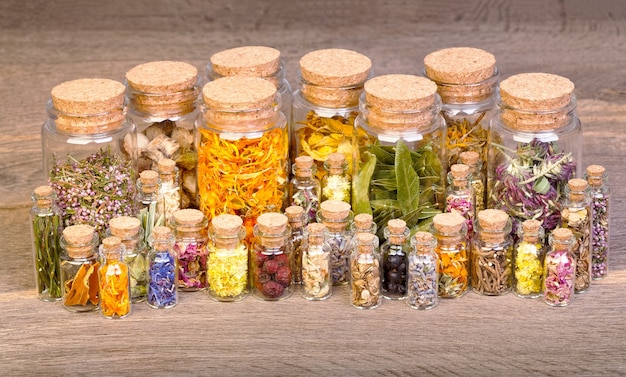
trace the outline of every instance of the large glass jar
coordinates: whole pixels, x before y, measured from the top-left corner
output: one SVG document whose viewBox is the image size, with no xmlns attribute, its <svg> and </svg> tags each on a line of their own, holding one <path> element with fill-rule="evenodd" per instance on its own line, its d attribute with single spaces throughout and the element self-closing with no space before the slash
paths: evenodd
<svg viewBox="0 0 626 377">
<path fill-rule="evenodd" d="M 104 261 L 98 270 L 99 278 L 99 302 L 101 313 L 104 317 L 112 319 L 123 318 L 130 314 L 131 308 L 130 281 L 129 266 L 123 261 L 122 256 L 125 252 L 125 247 L 119 237 L 111 236 L 103 239 L 101 246 L 101 253 L 104 257 Z"/>
<path fill-rule="evenodd" d="M 293 165 L 293 175 L 289 187 L 290 205 L 299 206 L 304 209 L 306 216 L 306 223 L 315 222 L 317 217 L 317 213 L 319 206 L 321 193 L 320 182 L 315 176 L 315 167 L 313 158 L 309 156 L 297 156 Z"/>
<path fill-rule="evenodd" d="M 555 228 L 561 221 L 559 203 L 562 199 L 567 181 L 575 175 L 581 177 L 582 138 L 581 123 L 575 114 L 576 102 L 573 94 L 574 84 L 566 78 L 551 74 L 539 73 L 513 75 L 500 83 L 499 113 L 492 119 L 489 143 L 488 178 L 488 208 L 494 208 L 506 211 L 514 220 L 513 231 L 517 230 L 522 221 L 533 218 L 541 221 L 546 232 Z"/>
<path fill-rule="evenodd" d="M 381 269 L 379 247 L 379 239 L 375 235 L 368 233 L 359 233 L 355 236 L 356 240 L 356 244 L 350 256 L 350 271 L 351 303 L 353 307 L 360 309 L 373 309 L 377 307 L 382 303 L 381 281 Z"/>
<path fill-rule="evenodd" d="M 328 200 L 321 203 L 318 215 L 318 221 L 326 226 L 328 231 L 327 242 L 331 249 L 331 273 L 333 285 L 346 285 L 349 281 L 349 260 L 350 254 L 353 244 L 353 234 L 350 230 L 351 214 L 350 205 L 341 201 Z"/>
<path fill-rule="evenodd" d="M 199 91 L 199 78 L 197 68 L 185 62 L 173 61 L 155 61 L 138 65 L 130 69 L 126 74 L 127 95 L 130 101 L 130 115 L 137 126 L 138 168 L 140 172 L 146 169 L 158 170 L 157 165 L 162 158 L 174 159 L 182 177 L 181 208 L 198 208 L 196 177 L 196 165 L 197 157 L 194 140 L 194 123 L 197 116 L 196 102 Z"/>
<path fill-rule="evenodd" d="M 176 254 L 174 250 L 174 243 L 175 239 L 169 227 L 161 226 L 156 226 L 152 231 L 151 235 L 148 240 L 150 247 L 148 255 L 148 286 L 146 303 L 152 308 L 157 309 L 165 309 L 174 307 L 178 302 L 178 292 L 177 288 L 178 274 L 178 268 Z"/>
<path fill-rule="evenodd" d="M 359 145 L 360 152 L 353 182 L 352 204 L 354 213 L 372 213 L 378 228 L 378 238 L 384 237 L 382 233 L 388 219 L 402 218 L 411 230 L 427 227 L 432 217 L 441 211 L 444 184 L 443 180 L 446 171 L 444 153 L 445 124 L 440 112 L 440 99 L 436 92 L 437 85 L 426 78 L 410 75 L 393 74 L 376 77 L 366 81 L 360 103 L 361 112 L 355 123 L 359 134 L 368 135 Z"/>
<path fill-rule="evenodd" d="M 202 290 L 207 287 L 207 262 L 208 220 L 201 211 L 194 209 L 182 209 L 175 212 L 172 216 L 172 220 L 170 224 L 174 231 L 175 239 L 174 249 L 177 259 L 179 268 L 177 285 L 180 290 L 187 291 L 193 291 Z"/>
<path fill-rule="evenodd" d="M 47 105 L 48 119 L 42 127 L 42 146 L 45 176 L 57 194 L 59 206 L 65 226 L 83 223 L 93 225 L 101 238 L 105 233 L 108 222 L 111 218 L 122 215 L 134 215 L 134 185 L 136 177 L 137 154 L 135 125 L 127 116 L 127 106 L 124 95 L 124 85 L 114 80 L 102 79 L 80 79 L 63 83 L 53 88 Z"/>
<path fill-rule="evenodd" d="M 407 304 L 410 308 L 423 310 L 430 309 L 436 306 L 438 302 L 438 257 L 435 248 L 438 242 L 430 232 L 419 231 L 411 239 L 411 250 L 408 257 L 407 274 Z"/>
<path fill-rule="evenodd" d="M 332 250 L 327 240 L 327 229 L 325 225 L 320 223 L 311 223 L 306 227 L 302 259 L 301 263 L 302 275 L 302 281 L 301 296 L 308 300 L 324 300 L 332 295 L 331 258 Z"/>
<path fill-rule="evenodd" d="M 586 180 L 578 178 L 573 178 L 568 181 L 565 192 L 565 197 L 562 203 L 563 208 L 561 213 L 562 221 L 562 227 L 570 229 L 574 235 L 576 242 L 573 249 L 577 261 L 576 266 L 575 293 L 582 293 L 588 290 L 591 284 L 592 263 L 591 246 L 591 211 L 588 185 Z"/>
<path fill-rule="evenodd" d="M 60 240 L 60 244 L 63 251 L 61 263 L 61 285 L 63 289 L 62 303 L 64 308 L 72 312 L 85 312 L 97 310 L 99 306 L 99 289 L 98 270 L 99 266 L 97 249 L 99 241 L 99 237 L 92 226 L 85 224 L 80 224 L 66 227 Z"/>
<path fill-rule="evenodd" d="M 293 284 L 302 284 L 302 260 L 305 247 L 305 227 L 307 223 L 307 215 L 302 207 L 298 206 L 290 206 L 285 209 L 285 214 L 288 218 L 288 222 L 291 229 L 291 233 L 289 239 L 290 246 L 292 251 L 294 263 L 293 270 Z"/>
<path fill-rule="evenodd" d="M 109 233 L 106 234 L 120 238 L 122 243 L 125 247 L 125 251 L 123 255 L 123 260 L 128 266 L 130 270 L 130 283 L 131 301 L 134 303 L 145 301 L 146 297 L 148 280 L 148 266 L 146 242 L 144 235 L 144 231 L 141 226 L 141 222 L 137 217 L 121 216 L 110 220 L 109 225 Z"/>
<path fill-rule="evenodd" d="M 392 300 L 400 300 L 406 298 L 407 288 L 407 259 L 409 252 L 409 236 L 410 232 L 405 221 L 398 219 L 388 220 L 388 224 L 384 231 L 385 240 L 380 248 L 382 259 L 382 294 L 384 298 Z"/>
<path fill-rule="evenodd" d="M 456 298 L 464 296 L 467 292 L 469 288 L 469 275 L 470 263 L 466 231 L 467 233 L 466 221 L 462 216 L 455 212 L 437 214 L 433 219 L 431 232 L 433 233 L 437 241 L 436 250 L 438 257 L 438 296 L 441 298 Z"/>
<path fill-rule="evenodd" d="M 550 306 L 565 306 L 569 304 L 575 292 L 576 258 L 573 249 L 576 241 L 572 231 L 566 228 L 557 228 L 551 232 L 549 239 L 549 249 L 545 257 L 543 275 L 543 301 Z"/>
<path fill-rule="evenodd" d="M 592 255 L 592 280 L 602 279 L 607 276 L 609 267 L 608 263 L 609 245 L 610 196 L 610 190 L 608 184 L 608 177 L 605 168 L 599 165 L 589 165 L 586 170 L 586 178 L 589 184 L 590 192 L 592 219 L 591 239 Z"/>
<path fill-rule="evenodd" d="M 282 211 L 287 202 L 288 176 L 288 134 L 284 115 L 280 111 L 280 98 L 273 84 L 261 78 L 241 77 L 223 77 L 210 82 L 204 86 L 201 106 L 203 117 L 198 119 L 199 142 L 198 147 L 198 181 L 200 197 L 200 208 L 210 220 L 221 213 L 228 213 L 241 216 L 248 231 L 247 240 L 251 242 L 252 236 L 251 231 L 257 217 L 264 212 Z"/>
<path fill-rule="evenodd" d="M 515 245 L 514 249 L 513 264 L 514 268 L 513 283 L 514 292 L 518 297 L 527 298 L 536 298 L 540 297 L 542 293 L 543 277 L 543 263 L 545 254 L 544 237 L 544 230 L 539 221 L 534 219 L 524 220 L 521 227 L 518 231 L 518 240 Z"/>
</svg>

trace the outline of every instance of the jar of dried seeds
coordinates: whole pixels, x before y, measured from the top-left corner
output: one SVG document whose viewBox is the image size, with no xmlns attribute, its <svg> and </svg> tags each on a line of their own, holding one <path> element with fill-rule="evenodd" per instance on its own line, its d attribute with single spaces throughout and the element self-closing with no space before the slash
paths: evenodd
<svg viewBox="0 0 626 377">
<path fill-rule="evenodd" d="M 331 296 L 332 292 L 332 278 L 330 273 L 331 269 L 330 263 L 332 251 L 331 247 L 327 241 L 327 230 L 325 225 L 318 223 L 312 223 L 307 226 L 305 233 L 305 239 L 303 251 L 301 268 L 302 270 L 302 283 L 301 296 L 308 300 L 324 300 Z"/>
<path fill-rule="evenodd" d="M 578 178 L 574 178 L 569 180 L 565 191 L 566 195 L 562 204 L 563 208 L 561 213 L 562 221 L 562 226 L 571 230 L 576 240 L 573 250 L 577 260 L 576 267 L 575 293 L 582 293 L 590 289 L 592 268 L 591 241 L 590 237 L 591 231 L 591 212 L 589 196 L 589 188 L 586 180 Z"/>
<path fill-rule="evenodd" d="M 349 259 L 352 242 L 352 234 L 349 229 L 351 217 L 350 205 L 341 201 L 328 200 L 321 203 L 318 215 L 318 221 L 326 226 L 328 230 L 327 241 L 331 248 L 331 272 L 333 285 L 343 285 L 348 283 L 349 279 Z"/>
<path fill-rule="evenodd" d="M 294 263 L 293 270 L 293 284 L 302 284 L 302 260 L 305 247 L 305 229 L 307 221 L 307 215 L 302 207 L 298 206 L 290 206 L 285 209 L 285 214 L 288 218 L 289 225 L 291 229 L 291 233 L 289 239 L 290 246 L 293 254 Z"/>
<path fill-rule="evenodd" d="M 436 306 L 438 302 L 438 276 L 437 272 L 438 264 L 438 257 L 435 248 L 438 242 L 431 233 L 420 231 L 415 234 L 411 239 L 411 250 L 408 257 L 407 276 L 407 305 L 412 308 L 421 310 L 430 309 Z"/>
<path fill-rule="evenodd" d="M 379 248 L 379 240 L 375 235 L 367 233 L 360 233 L 356 235 L 356 245 L 350 256 L 350 273 L 351 295 L 351 302 L 353 306 L 359 309 L 373 309 L 379 306 L 382 301 L 381 286 L 381 272 Z"/>
<path fill-rule="evenodd" d="M 382 294 L 384 298 L 392 300 L 398 300 L 406 298 L 407 288 L 407 259 L 409 251 L 409 236 L 410 232 L 404 220 L 398 219 L 393 219 L 388 221 L 388 225 L 384 230 L 385 240 L 381 246 L 382 262 Z"/>
</svg>

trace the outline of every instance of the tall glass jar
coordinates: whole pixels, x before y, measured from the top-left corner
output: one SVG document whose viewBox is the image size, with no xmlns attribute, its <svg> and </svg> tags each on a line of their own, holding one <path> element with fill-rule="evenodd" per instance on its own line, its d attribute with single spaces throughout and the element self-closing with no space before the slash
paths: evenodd
<svg viewBox="0 0 626 377">
<path fill-rule="evenodd" d="M 61 263 L 61 285 L 63 289 L 62 303 L 64 308 L 72 312 L 87 312 L 97 310 L 99 306 L 99 297 L 98 292 L 99 288 L 98 271 L 99 266 L 97 250 L 99 239 L 94 227 L 86 224 L 67 226 L 63 231 L 60 242 L 63 253 Z"/>
<path fill-rule="evenodd" d="M 431 230 L 437 240 L 436 251 L 439 262 L 437 271 L 438 275 L 438 296 L 442 298 L 456 298 L 464 296 L 467 292 L 469 288 L 469 277 L 470 261 L 467 246 L 467 229 L 465 220 L 462 216 L 455 212 L 438 214 L 434 216 Z"/>
<path fill-rule="evenodd" d="M 264 213 L 258 217 L 257 223 L 254 228 L 255 237 L 252 251 L 251 278 L 253 295 L 259 299 L 273 301 L 285 299 L 291 296 L 293 292 L 292 279 L 292 255 L 288 241 L 290 230 L 287 217 L 279 213 Z"/>
<path fill-rule="evenodd" d="M 60 269 L 61 249 L 59 242 L 62 230 L 62 223 L 60 211 L 56 204 L 56 195 L 51 186 L 40 186 L 34 189 L 31 197 L 34 204 L 30 211 L 31 235 L 35 266 L 35 278 L 38 298 L 43 301 L 49 302 L 61 300 L 62 290 Z"/>
<path fill-rule="evenodd" d="M 401 300 L 406 298 L 407 290 L 407 259 L 410 249 L 409 238 L 410 232 L 404 220 L 396 219 L 388 220 L 388 224 L 384 231 L 385 240 L 381 246 L 380 251 L 382 255 L 382 294 L 384 298 L 392 300 Z"/>
<path fill-rule="evenodd" d="M 305 228 L 307 221 L 307 216 L 303 208 L 299 206 L 290 206 L 285 209 L 285 214 L 288 218 L 288 222 L 291 229 L 289 240 L 290 247 L 292 251 L 294 263 L 293 268 L 293 284 L 302 284 L 302 260 L 305 249 Z"/>
<path fill-rule="evenodd" d="M 557 228 L 550 233 L 549 240 L 549 249 L 545 257 L 543 277 L 543 294 L 542 298 L 545 303 L 551 306 L 565 306 L 570 303 L 575 291 L 576 259 L 573 249 L 576 241 L 572 231 L 566 228 Z"/>
<path fill-rule="evenodd" d="M 468 165 L 462 164 L 453 164 L 450 168 L 448 175 L 448 185 L 446 189 L 445 208 L 446 213 L 454 211 L 460 214 L 466 219 L 468 232 L 468 238 L 471 242 L 474 233 L 473 224 L 476 212 L 475 197 L 473 188 L 470 184 L 471 180 L 470 169 Z"/>
<path fill-rule="evenodd" d="M 544 230 L 539 221 L 534 219 L 524 220 L 521 227 L 518 231 L 518 240 L 515 245 L 514 249 L 513 264 L 514 268 L 513 283 L 513 288 L 514 292 L 518 297 L 527 298 L 538 298 L 542 295 L 543 261 L 545 256 L 544 237 Z"/>
<path fill-rule="evenodd" d="M 126 216 L 120 216 L 109 221 L 109 232 L 106 236 L 114 236 L 120 238 L 122 243 L 125 247 L 125 251 L 123 254 L 123 260 L 128 266 L 130 270 L 130 290 L 132 303 L 145 301 L 146 297 L 148 281 L 148 266 L 146 242 L 144 238 L 144 232 L 141 227 L 141 223 L 138 218 Z"/>
<path fill-rule="evenodd" d="M 182 177 L 181 208 L 198 208 L 196 177 L 196 169 L 197 155 L 194 140 L 194 122 L 197 116 L 196 101 L 199 91 L 199 78 L 197 68 L 187 63 L 178 61 L 155 61 L 137 65 L 126 72 L 126 90 L 130 103 L 130 114 L 137 126 L 138 167 L 139 171 L 149 169 L 158 170 L 157 164 L 162 158 L 174 159 Z"/>
<path fill-rule="evenodd" d="M 306 229 L 301 268 L 302 270 L 302 283 L 301 294 L 305 299 L 314 301 L 326 299 L 332 295 L 332 287 L 331 266 L 330 266 L 332 250 L 327 240 L 327 230 L 326 226 L 320 223 L 309 223 Z"/>
<path fill-rule="evenodd" d="M 176 254 L 179 268 L 177 285 L 179 290 L 188 291 L 195 291 L 207 288 L 207 262 L 208 220 L 201 211 L 194 209 L 182 209 L 173 213 L 172 217 L 171 226 L 174 231 L 175 239 L 174 250 Z"/>
<path fill-rule="evenodd" d="M 586 176 L 590 189 L 592 220 L 591 238 L 592 256 L 592 280 L 602 279 L 607 276 L 608 272 L 609 237 L 610 201 L 610 190 L 608 184 L 608 177 L 604 167 L 599 165 L 589 165 L 586 170 Z"/>
<path fill-rule="evenodd" d="M 209 297 L 217 301 L 239 301 L 245 298 L 249 293 L 248 284 L 248 248 L 245 242 L 245 230 L 242 219 L 237 215 L 221 214 L 212 219 L 209 231 L 210 242 L 208 249 L 207 274 L 208 278 L 208 291 Z"/>
<path fill-rule="evenodd" d="M 319 179 L 315 178 L 315 167 L 313 158 L 309 156 L 300 156 L 295 158 L 295 162 L 293 165 L 293 176 L 289 184 L 290 205 L 300 206 L 304 209 L 306 216 L 306 223 L 315 222 L 317 217 L 317 213 L 320 201 L 321 191 Z"/>
<path fill-rule="evenodd" d="M 431 233 L 421 231 L 416 233 L 411 239 L 411 250 L 408 257 L 407 274 L 407 305 L 414 309 L 419 309 L 423 310 L 430 309 L 436 306 L 438 302 L 438 277 L 437 273 L 438 263 L 438 257 L 435 248 L 438 242 Z"/>
<path fill-rule="evenodd" d="M 482 171 L 483 164 L 478 153 L 474 151 L 466 151 L 459 154 L 460 163 L 467 165 L 470 169 L 470 184 L 474 191 L 475 205 L 475 211 L 477 212 L 486 208 L 485 206 L 486 200 L 486 178 Z"/>
<path fill-rule="evenodd" d="M 123 261 L 122 256 L 125 252 L 125 247 L 119 238 L 114 236 L 104 238 L 100 246 L 101 254 L 104 255 L 105 260 L 98 270 L 99 278 L 99 302 L 101 313 L 104 317 L 112 319 L 123 318 L 130 314 L 131 308 L 130 285 L 130 277 L 128 265 Z"/>
<path fill-rule="evenodd" d="M 576 242 L 573 250 L 577 260 L 576 267 L 575 293 L 582 293 L 590 289 L 592 268 L 591 241 L 590 237 L 591 231 L 591 211 L 588 185 L 586 180 L 578 178 L 569 179 L 565 192 L 565 197 L 562 204 L 563 208 L 561 213 L 562 221 L 562 227 L 570 229 L 574 235 Z"/>
<path fill-rule="evenodd" d="M 241 216 L 248 231 L 247 242 L 252 240 L 252 228 L 261 212 L 282 211 L 287 202 L 288 176 L 288 134 L 284 115 L 280 111 L 280 98 L 274 85 L 264 79 L 247 77 L 224 77 L 208 83 L 204 86 L 201 106 L 203 117 L 198 119 L 197 127 L 199 131 L 198 159 L 198 180 L 200 196 L 200 208 L 210 220 L 218 214 L 227 213 Z"/>
<path fill-rule="evenodd" d="M 124 85 L 114 80 L 102 79 L 80 79 L 63 83 L 53 88 L 47 105 L 48 119 L 42 127 L 42 146 L 45 175 L 49 183 L 57 193 L 59 206 L 65 226 L 83 223 L 93 225 L 100 236 L 104 236 L 109 219 L 122 215 L 135 215 L 134 198 L 134 185 L 136 177 L 137 150 L 135 125 L 127 116 L 127 106 L 124 95 Z"/>
<path fill-rule="evenodd" d="M 310 52 L 300 58 L 298 75 L 299 83 L 294 92 L 292 111 L 292 128 L 291 153 L 292 159 L 301 155 L 307 155 L 314 158 L 317 165 L 318 179 L 322 179 L 325 172 L 323 165 L 330 153 L 337 152 L 344 154 L 348 165 L 348 172 L 351 176 L 353 169 L 353 162 L 362 134 L 356 135 L 354 128 L 354 122 L 359 110 L 358 103 L 364 83 L 371 73 L 371 59 L 357 52 L 343 49 L 323 49 Z"/>
<path fill-rule="evenodd" d="M 176 255 L 174 248 L 175 239 L 169 227 L 161 226 L 156 226 L 153 230 L 149 239 L 150 249 L 148 255 L 148 286 L 146 303 L 151 307 L 155 309 L 165 309 L 174 307 L 178 302 L 178 292 L 177 288 L 178 274 L 178 267 Z"/>
<path fill-rule="evenodd" d="M 472 243 L 470 258 L 470 264 L 471 268 L 470 279 L 472 290 L 479 294 L 494 296 L 506 294 L 512 290 L 512 263 L 513 243 L 510 235 L 511 231 L 511 221 L 509 217 L 504 211 L 493 209 L 487 209 L 478 212 L 475 224 L 476 234 Z"/>
<path fill-rule="evenodd" d="M 322 192 L 321 201 L 330 200 L 340 200 L 351 204 L 351 177 L 348 173 L 348 167 L 344 153 L 334 152 L 327 156 L 324 166 L 326 173 L 323 177 L 321 182 Z"/>
<path fill-rule="evenodd" d="M 557 75 L 541 73 L 527 73 L 512 76 L 501 82 L 498 115 L 492 119 L 489 144 L 488 179 L 488 208 L 504 209 L 514 220 L 514 233 L 522 221 L 533 218 L 539 220 L 546 231 L 550 231 L 560 224 L 561 218 L 558 204 L 562 199 L 567 181 L 575 175 L 581 177 L 582 137 L 581 124 L 575 113 L 576 103 L 573 93 L 574 85 L 570 80 Z"/>
<path fill-rule="evenodd" d="M 163 216 L 165 224 L 168 224 L 171 220 L 173 213 L 181 209 L 181 189 L 178 177 L 179 177 L 179 169 L 176 165 L 175 161 L 167 158 L 162 158 L 158 163 L 159 185 L 157 199 L 157 215 Z"/>
<path fill-rule="evenodd" d="M 349 281 L 349 260 L 353 234 L 349 229 L 350 225 L 351 215 L 350 205 L 341 201 L 328 200 L 321 203 L 318 215 L 318 221 L 326 226 L 328 230 L 327 241 L 331 249 L 331 273 L 333 285 L 346 285 Z"/>
<path fill-rule="evenodd" d="M 369 233 L 358 233 L 356 236 L 356 245 L 350 256 L 351 303 L 355 308 L 362 309 L 373 309 L 377 307 L 382 303 L 381 285 L 381 269 L 378 237 Z"/>
<path fill-rule="evenodd" d="M 353 182 L 352 202 L 355 213 L 372 213 L 378 228 L 378 238 L 382 237 L 383 229 L 389 219 L 398 218 L 405 220 L 410 230 L 427 226 L 434 215 L 440 212 L 443 200 L 444 176 L 446 171 L 444 153 L 445 124 L 440 113 L 440 99 L 436 92 L 437 86 L 432 81 L 418 76 L 394 74 L 376 77 L 366 82 L 360 104 L 361 113 L 355 123 L 359 134 L 364 134 L 368 137 L 359 144 L 360 152 Z"/>
</svg>

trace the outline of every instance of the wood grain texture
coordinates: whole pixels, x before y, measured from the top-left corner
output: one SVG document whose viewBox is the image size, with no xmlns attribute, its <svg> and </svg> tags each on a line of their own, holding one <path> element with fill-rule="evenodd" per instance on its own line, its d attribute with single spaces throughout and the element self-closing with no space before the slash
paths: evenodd
<svg viewBox="0 0 626 377">
<path fill-rule="evenodd" d="M 626 374 L 626 331 L 624 289 L 626 282 L 626 237 L 621 230 L 626 222 L 625 188 L 626 122 L 626 8 L 621 0 L 437 1 L 359 1 L 355 0 L 265 1 L 137 0 L 133 1 L 7 0 L 0 2 L 0 259 L 0 373 L 4 376 L 41 375 L 171 375 L 268 376 L 272 375 L 449 376 L 562 376 L 566 375 L 607 376 Z M 146 61 L 170 59 L 186 61 L 203 70 L 211 54 L 228 48 L 253 44 L 274 46 L 282 52 L 290 82 L 295 85 L 298 59 L 310 50 L 333 47 L 354 49 L 372 58 L 375 73 L 421 73 L 423 56 L 439 48 L 471 45 L 494 53 L 503 78 L 519 72 L 550 72 L 567 76 L 577 85 L 578 114 L 584 125 L 584 162 L 606 165 L 613 195 L 610 274 L 566 308 L 554 309 L 536 300 L 523 300 L 513 296 L 483 297 L 471 293 L 458 300 L 446 300 L 429 312 L 412 311 L 402 302 L 385 302 L 375 311 L 360 311 L 350 307 L 348 288 L 339 288 L 327 302 L 307 302 L 297 295 L 285 301 L 268 303 L 249 297 L 242 302 L 230 304 L 212 302 L 202 293 L 183 293 L 179 306 L 162 312 L 137 304 L 128 318 L 118 321 L 105 320 L 96 313 L 80 315 L 64 311 L 58 303 L 46 304 L 35 299 L 33 264 L 28 225 L 29 194 L 43 179 L 39 128 L 46 118 L 45 105 L 52 87 L 64 81 L 86 77 L 104 77 L 122 80 L 127 69 Z"/>
</svg>

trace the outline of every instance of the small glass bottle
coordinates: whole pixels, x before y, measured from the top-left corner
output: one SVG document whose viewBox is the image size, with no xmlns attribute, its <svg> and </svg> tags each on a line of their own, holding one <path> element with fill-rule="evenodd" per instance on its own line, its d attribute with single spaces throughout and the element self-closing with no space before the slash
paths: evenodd
<svg viewBox="0 0 626 377">
<path fill-rule="evenodd" d="M 375 222 L 373 222 L 373 215 L 366 213 L 362 213 L 355 215 L 350 227 L 352 234 L 362 233 L 366 233 L 377 234 L 377 226 Z"/>
<path fill-rule="evenodd" d="M 472 243 L 470 258 L 471 273 L 470 278 L 472 290 L 478 294 L 494 296 L 506 294 L 512 290 L 512 263 L 513 243 L 510 235 L 511 231 L 511 220 L 503 210 L 487 209 L 479 212 L 475 222 L 476 235 Z"/>
<path fill-rule="evenodd" d="M 179 176 L 179 170 L 174 160 L 163 158 L 158 163 L 159 185 L 157 199 L 157 215 L 162 215 L 164 218 L 164 223 L 169 225 L 173 213 L 180 209 L 181 209 L 181 189 L 178 178 Z"/>
<path fill-rule="evenodd" d="M 439 258 L 438 271 L 438 296 L 441 298 L 456 298 L 461 297 L 466 294 L 469 288 L 469 269 L 470 265 L 467 247 L 467 240 L 466 236 L 467 228 L 465 218 L 455 212 L 438 214 L 433 217 L 432 231 L 437 241 L 436 252 Z"/>
<path fill-rule="evenodd" d="M 358 233 L 356 236 L 356 246 L 350 256 L 351 303 L 355 308 L 362 309 L 373 309 L 378 307 L 382 303 L 381 284 L 381 270 L 379 248 L 379 240 L 375 235 L 367 233 Z"/>
<path fill-rule="evenodd" d="M 104 238 L 100 246 L 101 254 L 104 255 L 105 260 L 98 270 L 99 278 L 99 302 L 101 313 L 104 317 L 113 319 L 126 317 L 131 312 L 130 281 L 129 266 L 123 261 L 122 256 L 125 252 L 125 247 L 119 238 L 114 236 Z"/>
<path fill-rule="evenodd" d="M 385 241 L 381 246 L 380 250 L 382 255 L 382 294 L 384 298 L 392 300 L 401 300 L 406 298 L 407 288 L 407 259 L 409 252 L 409 236 L 410 232 L 404 220 L 398 219 L 393 219 L 388 221 L 388 226 L 384 229 Z"/>
<path fill-rule="evenodd" d="M 178 292 L 177 288 L 178 272 L 177 260 L 174 248 L 174 243 L 175 239 L 169 227 L 161 226 L 157 226 L 153 229 L 149 239 L 150 249 L 148 255 L 148 286 L 146 303 L 151 307 L 155 309 L 164 309 L 174 307 L 178 301 Z"/>
<path fill-rule="evenodd" d="M 344 153 L 334 152 L 329 154 L 324 164 L 324 166 L 326 173 L 322 179 L 321 184 L 322 190 L 321 201 L 330 200 L 338 200 L 351 203 L 351 177 L 348 173 L 348 167 Z"/>
<path fill-rule="evenodd" d="M 194 123 L 198 113 L 196 105 L 200 81 L 197 68 L 187 63 L 178 61 L 155 61 L 137 65 L 126 72 L 126 92 L 130 102 L 130 115 L 137 126 L 138 168 L 140 172 L 147 169 L 157 170 L 157 164 L 162 158 L 174 159 L 182 177 L 181 208 L 198 208 L 196 177 L 196 167 L 197 155 L 194 140 Z"/>
<path fill-rule="evenodd" d="M 575 293 L 582 293 L 590 289 L 592 268 L 591 241 L 590 237 L 591 231 L 591 211 L 588 185 L 586 180 L 578 178 L 569 179 L 565 192 L 566 196 L 562 203 L 563 209 L 561 213 L 562 223 L 562 227 L 570 229 L 574 235 L 576 242 L 573 250 L 577 260 L 576 267 Z"/>
<path fill-rule="evenodd" d="M 51 186 L 40 186 L 35 188 L 31 197 L 34 205 L 30 211 L 31 234 L 35 266 L 35 278 L 38 298 L 43 301 L 50 302 L 61 300 L 62 294 L 61 275 L 60 271 L 61 249 L 59 242 L 62 230 L 62 221 L 59 208 L 56 203 L 56 194 Z"/>
<path fill-rule="evenodd" d="M 291 296 L 293 292 L 292 279 L 292 258 L 290 246 L 288 242 L 290 230 L 287 217 L 279 213 L 264 213 L 258 217 L 254 230 L 255 235 L 252 253 L 252 265 L 251 278 L 253 295 L 260 299 L 272 301 L 285 299 Z"/>
<path fill-rule="evenodd" d="M 435 248 L 438 242 L 431 233 L 419 231 L 411 238 L 411 250 L 408 257 L 407 274 L 407 304 L 410 308 L 423 310 L 430 309 L 436 306 L 438 302 L 438 277 L 437 273 L 438 263 L 438 257 Z"/>
<path fill-rule="evenodd" d="M 514 292 L 518 297 L 527 298 L 537 298 L 542 296 L 543 276 L 543 261 L 545 256 L 544 237 L 544 230 L 539 221 L 534 219 L 524 220 L 521 227 L 518 231 L 518 240 L 514 248 L 513 264 L 514 268 L 513 282 Z"/>
<path fill-rule="evenodd" d="M 179 269 L 177 285 L 179 290 L 188 291 L 196 291 L 205 289 L 207 286 L 207 262 L 208 220 L 201 211 L 194 209 L 182 209 L 175 212 L 172 216 L 171 226 L 174 232 L 175 238 L 174 250 L 176 255 Z"/>
<path fill-rule="evenodd" d="M 470 184 L 474 191 L 475 205 L 475 212 L 485 209 L 486 195 L 486 189 L 485 191 L 486 183 L 485 176 L 482 172 L 482 162 L 478 153 L 474 151 L 466 151 L 459 154 L 460 162 L 470 167 Z"/>
<path fill-rule="evenodd" d="M 302 261 L 305 245 L 305 235 L 304 235 L 307 216 L 303 208 L 299 206 L 290 206 L 285 209 L 285 214 L 288 218 L 289 225 L 291 229 L 291 233 L 289 239 L 290 247 L 292 251 L 294 261 L 293 272 L 293 284 L 302 284 Z"/>
<path fill-rule="evenodd" d="M 326 226 L 328 230 L 327 241 L 331 248 L 331 274 L 334 285 L 344 285 L 349 283 L 349 260 L 353 234 L 349 231 L 351 213 L 349 204 L 341 201 L 328 200 L 321 203 L 318 215 L 318 221 Z"/>
<path fill-rule="evenodd" d="M 471 241 L 474 233 L 473 224 L 476 212 L 475 197 L 473 189 L 470 184 L 471 178 L 469 166 L 464 164 L 453 164 L 450 168 L 448 175 L 448 185 L 446 189 L 445 210 L 447 212 L 455 211 L 461 215 L 466 219 L 467 227 L 468 240 Z"/>
<path fill-rule="evenodd" d="M 306 216 L 306 223 L 315 222 L 320 200 L 320 183 L 315 177 L 315 167 L 313 158 L 309 156 L 300 156 L 295 159 L 293 166 L 293 176 L 290 182 L 289 190 L 290 200 L 290 205 L 300 206 L 304 209 Z"/>
<path fill-rule="evenodd" d="M 132 303 L 145 302 L 148 283 L 148 264 L 146 242 L 144 238 L 144 233 L 139 219 L 134 217 L 125 216 L 121 216 L 116 218 L 111 219 L 109 223 L 109 233 L 106 234 L 120 238 L 122 243 L 125 247 L 125 251 L 123 255 L 123 260 L 128 266 L 130 270 L 130 285 L 131 299 Z"/>
<path fill-rule="evenodd" d="M 330 263 L 332 251 L 330 246 L 326 240 L 327 234 L 326 226 L 320 223 L 309 223 L 305 232 L 305 239 L 302 260 L 302 281 L 301 296 L 308 300 L 324 300 L 332 295 L 332 280 L 330 272 L 331 268 Z"/>
<path fill-rule="evenodd" d="M 209 231 L 210 242 L 208 248 L 207 274 L 208 280 L 208 291 L 209 297 L 217 301 L 241 301 L 249 294 L 248 283 L 248 247 L 244 241 L 246 233 L 242 220 L 239 216 L 227 214 L 221 214 L 212 219 Z"/>
<path fill-rule="evenodd" d="M 97 250 L 99 239 L 94 227 L 86 224 L 80 224 L 66 227 L 63 231 L 60 242 L 63 253 L 61 263 L 61 285 L 63 289 L 62 303 L 64 308 L 72 312 L 87 312 L 97 310 L 99 306 L 98 288 L 99 284 L 97 271 L 99 266 Z"/>
<path fill-rule="evenodd" d="M 549 240 L 549 249 L 546 254 L 544 263 L 543 282 L 543 301 L 547 304 L 553 306 L 565 306 L 570 303 L 575 291 L 576 259 L 573 249 L 576 241 L 572 231 L 566 228 L 557 228 L 550 233 Z"/>
<path fill-rule="evenodd" d="M 590 189 L 592 220 L 591 237 L 592 259 L 592 279 L 596 280 L 605 278 L 608 273 L 609 240 L 610 198 L 610 190 L 608 184 L 608 177 L 604 167 L 599 165 L 589 165 L 586 170 L 586 176 Z"/>
</svg>

